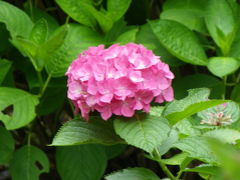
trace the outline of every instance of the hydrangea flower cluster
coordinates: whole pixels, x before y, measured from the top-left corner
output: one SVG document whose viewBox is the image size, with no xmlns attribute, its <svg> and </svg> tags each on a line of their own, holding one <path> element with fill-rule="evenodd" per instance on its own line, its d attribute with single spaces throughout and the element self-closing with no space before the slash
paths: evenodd
<svg viewBox="0 0 240 180">
<path fill-rule="evenodd" d="M 100 45 L 97 47 L 92 47 L 80 54 L 78 58 L 72 62 L 66 74 L 68 77 L 68 98 L 71 99 L 77 111 L 80 109 L 83 118 L 88 119 L 90 111 L 96 110 L 100 113 L 102 118 L 105 120 L 109 119 L 113 114 L 128 117 L 133 117 L 135 110 L 142 110 L 149 113 L 150 107 L 150 103 L 155 99 L 156 102 L 160 103 L 173 100 L 173 90 L 171 86 L 172 80 L 174 77 L 173 73 L 169 70 L 169 66 L 161 61 L 159 57 L 154 55 L 153 52 L 147 49 L 142 45 L 131 43 L 122 46 L 115 44 L 104 50 L 104 45 Z"/>
</svg>

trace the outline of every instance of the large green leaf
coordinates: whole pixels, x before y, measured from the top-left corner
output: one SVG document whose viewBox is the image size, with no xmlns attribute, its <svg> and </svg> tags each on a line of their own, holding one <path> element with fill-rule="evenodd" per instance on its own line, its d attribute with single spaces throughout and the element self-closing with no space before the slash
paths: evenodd
<svg viewBox="0 0 240 180">
<path fill-rule="evenodd" d="M 46 63 L 46 69 L 48 73 L 55 77 L 63 76 L 65 73 L 70 63 L 84 50 L 91 46 L 95 46 L 100 44 L 103 43 L 103 38 L 97 33 L 86 27 L 74 24 L 70 24 L 69 26 L 67 35 L 62 46 L 57 50 L 53 53 L 49 54 L 48 59 Z"/>
<path fill-rule="evenodd" d="M 24 37 L 28 37 L 29 33 L 30 34 L 33 24 L 31 20 L 23 11 L 8 3 L 3 1 L 0 1 L 0 22 L 4 23 L 6 26 L 12 37 L 20 36 Z"/>
<path fill-rule="evenodd" d="M 206 7 L 208 0 L 197 0 L 199 1 L 193 0 L 180 0 L 182 1 L 176 0 L 168 0 L 164 3 L 163 7 L 163 11 L 160 16 L 162 20 L 163 19 L 173 20 L 183 24 L 186 26 L 190 29 L 198 31 L 204 33 L 206 33 L 206 28 L 204 20 L 204 11 Z"/>
<path fill-rule="evenodd" d="M 121 118 L 114 120 L 114 126 L 116 133 L 120 135 L 128 144 L 135 146 L 144 150 L 150 153 L 162 143 L 167 137 L 168 133 L 170 129 L 166 120 L 166 119 L 158 117 L 159 116 L 153 116 L 142 113 L 143 114 L 136 114 L 134 117 L 130 118 Z"/>
<path fill-rule="evenodd" d="M 210 148 L 206 139 L 202 137 L 194 136 L 192 137 L 188 137 L 174 144 L 175 147 L 189 154 L 189 157 L 195 158 L 208 163 L 211 164 L 215 164 L 213 165 L 219 164 L 219 163 L 214 153 Z"/>
<path fill-rule="evenodd" d="M 177 66 L 183 64 L 183 62 L 178 60 L 178 59 L 171 54 L 162 46 L 160 42 L 156 36 L 153 32 L 149 24 L 148 23 L 141 26 L 140 27 L 138 32 L 136 36 L 136 42 L 142 44 L 147 48 L 153 51 L 156 55 L 160 56 L 160 59 L 165 62 L 171 66 Z"/>
<path fill-rule="evenodd" d="M 120 19 L 125 13 L 129 7 L 131 2 L 131 0 L 108 0 L 107 3 L 107 9 L 108 15 L 114 20 L 112 21 L 116 21 Z"/>
<path fill-rule="evenodd" d="M 188 90 L 189 94 L 186 98 L 179 100 L 175 100 L 167 105 L 163 113 L 164 117 L 165 117 L 169 120 L 171 124 L 175 124 L 181 120 L 190 116 L 196 113 L 214 106 L 227 102 L 229 101 L 223 100 L 208 100 L 209 94 L 210 94 L 210 90 L 206 88 L 197 88 L 199 89 L 194 89 Z"/>
<path fill-rule="evenodd" d="M 215 75 L 219 77 L 223 77 L 232 73 L 237 70 L 240 66 L 240 62 L 237 60 L 233 58 L 229 57 L 214 57 L 212 58 L 211 58 L 207 66 L 210 72 L 211 72 Z"/>
<path fill-rule="evenodd" d="M 47 173 L 48 172 L 50 167 L 48 159 L 45 153 L 41 150 L 34 146 L 30 146 L 26 145 L 14 152 L 13 158 L 10 164 L 10 169 L 11 175 L 13 180 L 38 180 L 40 175 L 43 173 Z"/>
<path fill-rule="evenodd" d="M 148 169 L 144 168 L 127 168 L 129 169 L 124 169 L 120 171 L 115 172 L 106 176 L 105 179 L 108 180 L 160 180 L 160 179 L 155 173 Z"/>
<path fill-rule="evenodd" d="M 119 36 L 115 41 L 114 43 L 118 43 L 122 45 L 124 45 L 128 43 L 135 42 L 136 38 L 136 35 L 138 31 L 138 28 L 131 28 L 131 29 L 125 32 L 120 35 Z"/>
<path fill-rule="evenodd" d="M 79 1 L 73 0 L 57 0 L 58 5 L 72 18 L 76 21 L 87 26 L 91 27 L 95 27 L 96 25 L 96 20 L 89 10 L 89 8 L 94 9 L 94 8 L 92 5 L 91 0 L 83 0 Z"/>
<path fill-rule="evenodd" d="M 0 120 L 2 120 L 7 129 L 16 129 L 24 126 L 31 122 L 35 117 L 36 115 L 35 111 L 35 107 L 38 103 L 38 98 L 35 96 L 24 91 L 17 89 L 14 88 L 0 87 Z M 10 108 L 12 106 L 13 106 L 13 110 L 12 112 Z"/>
<path fill-rule="evenodd" d="M 187 76 L 186 76 L 182 78 L 178 77 L 173 81 L 174 95 L 176 99 L 184 98 L 187 94 L 187 90 L 195 88 L 199 88 L 204 87 L 211 89 L 211 92 L 210 97 L 213 98 L 221 98 L 223 93 L 224 93 L 224 87 L 225 89 L 223 82 L 218 79 L 218 78 L 205 74 L 195 74 Z"/>
<path fill-rule="evenodd" d="M 57 169 L 60 175 L 62 180 L 100 180 L 105 170 L 107 163 L 107 158 L 104 147 L 103 147 L 99 145 L 77 145 L 79 146 L 59 147 L 57 149 L 56 157 L 57 165 Z"/>
<path fill-rule="evenodd" d="M 112 123 L 107 121 L 107 122 L 95 117 L 95 119 L 93 116 L 89 122 L 78 120 L 73 120 L 63 125 L 53 140 L 52 145 L 58 146 L 69 145 L 83 144 L 90 143 L 105 144 L 109 145 L 116 144 L 122 142 L 122 141 L 115 133 L 112 126 Z"/>
<path fill-rule="evenodd" d="M 14 151 L 14 140 L 10 132 L 6 130 L 3 126 L 0 126 L 0 155 L 1 153 L 0 160 L 0 165 L 2 165 L 6 163 L 8 163 L 11 158 Z"/>
<path fill-rule="evenodd" d="M 9 61 L 4 59 L 0 59 L 0 86 L 1 84 L 2 83 L 10 68 L 12 63 Z"/>
<path fill-rule="evenodd" d="M 150 24 L 153 31 L 163 46 L 171 53 L 183 61 L 193 64 L 198 65 L 206 65 L 207 63 L 207 58 L 203 48 L 200 43 L 195 34 L 189 29 L 185 26 L 175 21 L 167 20 L 156 20 L 154 21 L 149 21 Z"/>
<path fill-rule="evenodd" d="M 227 55 L 230 49 L 232 43 L 235 37 L 237 26 L 236 28 L 237 23 L 235 23 L 234 16 L 232 9 L 229 3 L 225 0 L 210 0 L 208 4 L 205 15 L 205 19 L 208 30 L 210 33 L 216 44 L 221 48 L 223 55 Z"/>
</svg>

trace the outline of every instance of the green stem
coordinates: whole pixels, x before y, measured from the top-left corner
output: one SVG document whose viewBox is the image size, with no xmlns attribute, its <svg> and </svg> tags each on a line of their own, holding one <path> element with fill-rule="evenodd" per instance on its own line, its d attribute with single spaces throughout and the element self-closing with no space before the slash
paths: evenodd
<svg viewBox="0 0 240 180">
<path fill-rule="evenodd" d="M 226 95 L 226 91 L 227 81 L 227 76 L 224 76 L 223 78 L 224 90 L 222 96 L 223 101 L 224 100 Z"/>
<path fill-rule="evenodd" d="M 39 92 L 39 97 L 41 97 L 44 93 L 51 79 L 51 75 L 48 75 L 47 79 L 44 84 L 40 93 Z"/>
<path fill-rule="evenodd" d="M 171 172 L 167 167 L 161 160 L 161 156 L 157 149 L 155 149 L 155 154 L 158 160 L 158 162 L 164 173 L 172 180 L 177 180 L 177 179 Z"/>
<path fill-rule="evenodd" d="M 41 87 L 43 87 L 43 83 L 44 85 L 42 77 L 41 72 L 37 71 L 37 74 L 39 82 Z"/>
</svg>

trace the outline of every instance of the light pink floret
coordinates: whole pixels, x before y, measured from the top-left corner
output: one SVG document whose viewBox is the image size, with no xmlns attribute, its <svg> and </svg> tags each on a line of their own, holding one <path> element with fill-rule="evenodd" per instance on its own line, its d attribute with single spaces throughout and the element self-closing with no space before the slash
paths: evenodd
<svg viewBox="0 0 240 180">
<path fill-rule="evenodd" d="M 168 65 L 160 61 L 159 57 L 154 55 L 153 52 L 147 49 L 143 45 L 139 45 L 132 43 L 122 46 L 116 44 L 104 50 L 104 44 L 97 47 L 92 47 L 80 54 L 78 58 L 72 62 L 66 73 L 68 77 L 68 98 L 72 100 L 77 112 L 80 109 L 82 117 L 88 120 L 90 111 L 96 110 L 100 113 L 102 118 L 105 120 L 109 119 L 113 114 L 128 117 L 134 116 L 135 110 L 142 110 L 149 113 L 150 107 L 150 103 L 155 99 L 156 102 L 160 103 L 173 100 L 173 90 L 171 86 L 174 75 L 170 70 Z"/>
</svg>

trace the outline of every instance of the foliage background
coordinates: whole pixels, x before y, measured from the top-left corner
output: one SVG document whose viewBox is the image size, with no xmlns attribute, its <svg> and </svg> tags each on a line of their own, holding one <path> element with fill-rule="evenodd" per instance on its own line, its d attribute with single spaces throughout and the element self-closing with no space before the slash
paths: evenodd
<svg viewBox="0 0 240 180">
<path fill-rule="evenodd" d="M 175 112 L 170 105 L 165 108 L 164 120 L 158 122 L 150 120 L 152 117 L 143 118 L 147 125 L 151 122 L 158 127 L 159 135 L 155 136 L 152 130 L 148 129 L 151 136 L 150 141 L 159 148 L 165 160 L 162 164 L 169 165 L 169 169 L 175 176 L 178 171 L 186 171 L 182 179 L 220 178 L 219 173 L 232 178 L 239 177 L 236 168 L 240 163 L 231 159 L 234 155 L 238 156 L 238 142 L 240 135 L 238 122 L 239 116 L 240 88 L 239 59 L 240 55 L 239 44 L 240 40 L 239 27 L 239 5 L 237 1 L 231 0 L 202 0 L 198 1 L 190 0 L 108 0 L 31 0 L 25 1 L 15 0 L 0 0 L 0 121 L 0 179 L 67 179 L 101 179 L 103 176 L 121 169 L 132 167 L 144 167 L 150 169 L 163 179 L 166 175 L 165 166 L 158 165 L 158 159 L 148 160 L 145 152 L 153 154 L 150 144 L 141 145 L 141 134 L 131 141 L 128 134 L 123 134 L 121 120 L 116 119 L 113 128 L 112 120 L 108 123 L 98 121 L 98 113 L 92 113 L 93 123 L 89 125 L 80 120 L 69 121 L 74 118 L 74 111 L 72 105 L 66 97 L 66 78 L 64 74 L 71 61 L 75 59 L 79 53 L 91 46 L 103 44 L 107 47 L 114 43 L 125 44 L 131 42 L 140 43 L 150 49 L 170 66 L 176 77 L 173 83 L 176 100 L 186 97 L 189 89 L 205 87 L 211 89 L 210 98 L 216 99 L 211 105 L 201 104 L 205 108 L 225 102 L 219 99 L 230 99 L 236 103 L 230 109 L 237 108 L 229 114 L 235 118 L 235 124 L 229 127 L 199 128 L 192 120 L 196 116 L 190 116 L 202 110 L 190 97 L 195 97 L 202 102 L 209 94 L 208 90 L 196 90 L 189 94 L 189 98 L 184 100 L 183 104 L 188 103 L 187 108 L 198 109 L 188 114 L 183 108 L 180 115 L 191 118 L 180 121 L 176 128 L 167 124 L 171 119 L 168 115 Z M 224 141 L 234 145 L 234 149 L 230 144 L 225 146 L 214 141 L 205 147 L 205 140 L 196 139 L 195 136 L 201 136 L 208 131 L 221 139 L 220 133 L 231 138 Z M 145 169 L 137 169 L 132 172 L 135 177 L 142 173 L 156 179 L 152 172 Z M 222 162 L 223 172 L 218 169 L 219 165 L 212 155 L 213 148 L 216 156 L 223 157 Z M 153 116 L 160 116 L 163 109 L 158 107 L 156 112 L 152 111 Z M 191 170 L 185 168 L 192 168 L 201 165 L 203 161 L 207 167 Z M 218 150 L 220 146 L 225 148 L 225 153 Z M 84 144 L 75 146 L 64 146 L 62 145 Z M 172 159 L 179 151 L 181 155 Z M 211 132 L 213 128 L 221 131 Z M 137 127 L 133 119 L 132 126 Z M 125 141 L 129 144 L 134 146 L 126 146 Z M 172 119 L 177 119 L 176 113 Z M 110 180 L 116 178 L 108 176 Z M 189 165 L 184 166 L 187 160 Z M 60 146 L 47 146 L 51 144 Z M 187 159 L 188 155 L 192 160 Z"/>
</svg>

